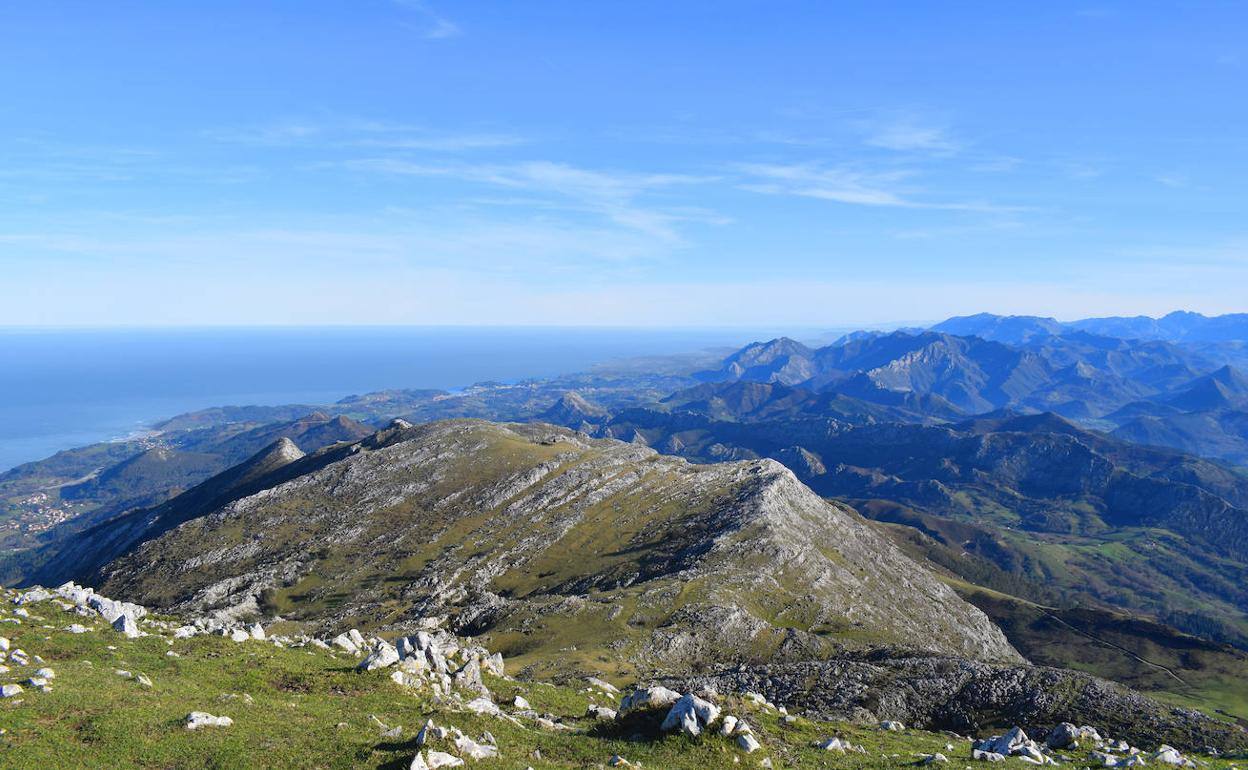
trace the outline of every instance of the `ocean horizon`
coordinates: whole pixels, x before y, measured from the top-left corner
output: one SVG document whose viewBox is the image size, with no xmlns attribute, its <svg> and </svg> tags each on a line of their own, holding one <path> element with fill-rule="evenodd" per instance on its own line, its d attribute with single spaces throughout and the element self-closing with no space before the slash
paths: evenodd
<svg viewBox="0 0 1248 770">
<path fill-rule="evenodd" d="M 631 357 L 680 354 L 737 346 L 781 331 L 751 333 L 743 329 L 670 329 L 579 327 L 374 327 L 62 328 L 0 328 L 0 472 L 80 445 L 125 438 L 176 414 L 223 405 L 329 404 L 351 395 L 393 388 L 459 389 L 483 381 L 512 381 L 556 376 Z"/>
</svg>

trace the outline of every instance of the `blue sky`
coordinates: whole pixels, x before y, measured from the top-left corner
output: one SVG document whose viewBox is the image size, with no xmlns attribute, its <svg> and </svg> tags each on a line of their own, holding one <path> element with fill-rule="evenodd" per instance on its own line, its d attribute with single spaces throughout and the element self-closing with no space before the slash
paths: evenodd
<svg viewBox="0 0 1248 770">
<path fill-rule="evenodd" d="M 1212 313 L 1248 310 L 1248 6 L 1234 2 L 1015 3 L 757 2 L 448 2 L 403 0 L 177 3 L 49 2 L 0 5 L 0 325 L 402 323 L 813 326 L 931 319 L 984 310 L 1072 317 L 1192 309 Z"/>
</svg>

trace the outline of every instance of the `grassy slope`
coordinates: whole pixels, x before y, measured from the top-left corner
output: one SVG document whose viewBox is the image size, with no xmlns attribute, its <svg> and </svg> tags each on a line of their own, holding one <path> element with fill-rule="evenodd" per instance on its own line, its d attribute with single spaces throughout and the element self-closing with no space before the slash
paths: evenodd
<svg viewBox="0 0 1248 770">
<path fill-rule="evenodd" d="M 1248 647 L 1248 617 L 1233 601 L 1216 598 L 1243 595 L 1243 583 L 1227 577 L 1238 574 L 1248 579 L 1246 566 L 1212 554 L 1194 558 L 1178 536 L 1166 530 L 1132 527 L 1093 537 L 1016 530 L 999 517 L 977 511 L 955 518 L 926 513 L 887 500 L 854 501 L 854 505 L 866 516 L 890 525 L 894 539 L 909 553 L 973 583 L 1047 604 L 1079 604 L 1108 610 L 1117 607 L 1202 635 Z"/>
<path fill-rule="evenodd" d="M 32 607 L 33 616 L 20 626 L 0 625 L 16 646 L 43 657 L 57 673 L 50 694 L 29 690 L 18 698 L 0 700 L 0 765 L 7 767 L 176 768 L 405 768 L 416 750 L 412 737 L 427 717 L 477 736 L 488 729 L 497 739 L 503 756 L 473 764 L 482 768 L 597 768 L 616 752 L 647 767 L 674 770 L 731 766 L 738 757 L 746 768 L 769 756 L 778 768 L 882 768 L 913 764 L 919 753 L 946 752 L 955 762 L 969 754 L 968 744 L 958 741 L 952 751 L 945 749 L 948 737 L 923 732 L 887 733 L 873 728 L 806 721 L 786 726 L 778 715 L 729 698 L 723 705 L 750 721 L 765 750 L 747 757 L 721 737 L 633 739 L 632 730 L 605 730 L 579 720 L 590 700 L 605 701 L 575 688 L 494 679 L 487 682 L 500 702 L 520 692 L 538 709 L 578 725 L 573 732 L 549 732 L 436 705 L 426 692 L 408 691 L 388 679 L 385 672 L 356 673 L 353 658 L 310 648 L 284 649 L 261 642 L 236 643 L 216 636 L 169 642 L 158 635 L 130 641 L 95 622 L 96 630 L 79 636 L 52 629 L 85 620 L 44 603 Z M 182 721 L 191 709 L 234 718 L 233 727 L 186 731 Z M 829 755 L 809 745 L 836 733 L 866 747 L 867 754 Z M 115 668 L 148 674 L 155 684 L 150 689 L 115 674 Z M 399 739 L 382 738 L 373 718 L 406 728 Z M 20 681 L 31 674 L 16 666 L 3 681 Z M 1212 762 L 1210 768 L 1228 767 L 1230 763 Z"/>
</svg>

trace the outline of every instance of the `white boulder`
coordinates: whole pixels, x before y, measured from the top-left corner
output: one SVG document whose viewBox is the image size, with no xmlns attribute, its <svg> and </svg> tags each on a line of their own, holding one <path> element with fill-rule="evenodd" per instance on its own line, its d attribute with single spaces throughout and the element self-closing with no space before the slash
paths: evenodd
<svg viewBox="0 0 1248 770">
<path fill-rule="evenodd" d="M 136 638 L 142 635 L 134 618 L 127 614 L 119 614 L 111 623 L 113 628 L 128 638 Z"/>
<path fill-rule="evenodd" d="M 619 689 L 602 679 L 597 677 L 590 676 L 585 679 L 586 683 L 592 687 L 613 695 L 619 694 Z"/>
<path fill-rule="evenodd" d="M 353 639 L 346 633 L 342 633 L 335 637 L 331 642 L 332 645 L 352 654 L 358 653 L 360 649 Z"/>
<path fill-rule="evenodd" d="M 427 767 L 431 770 L 435 770 L 442 767 L 458 767 L 464 765 L 464 761 L 457 757 L 446 752 L 430 750 L 426 755 Z"/>
<path fill-rule="evenodd" d="M 624 698 L 619 709 L 620 714 L 626 714 L 632 711 L 647 709 L 668 708 L 682 698 L 682 694 L 661 686 L 653 686 L 636 690 Z"/>
<path fill-rule="evenodd" d="M 474 760 L 473 761 L 498 757 L 498 751 L 497 747 L 492 745 L 479 743 L 468 737 L 461 735 L 456 738 L 454 742 L 458 753 L 461 757 Z"/>
<path fill-rule="evenodd" d="M 187 729 L 194 730 L 206 727 L 227 727 L 232 725 L 233 721 L 230 717 L 222 716 L 215 716 L 205 712 L 196 711 L 190 713 L 186 718 L 186 725 Z"/>
<path fill-rule="evenodd" d="M 699 736 L 702 731 L 719 717 L 720 709 L 711 703 L 691 694 L 686 694 L 673 704 L 661 726 L 663 732 L 679 731 L 690 736 Z"/>
<path fill-rule="evenodd" d="M 484 697 L 478 697 L 466 703 L 464 706 L 467 710 L 480 714 L 497 716 L 501 714 L 499 707 L 491 699 Z"/>
<path fill-rule="evenodd" d="M 358 669 L 364 671 L 370 671 L 394 665 L 400 661 L 400 657 L 398 651 L 394 646 L 384 642 L 380 644 L 359 664 Z"/>
</svg>

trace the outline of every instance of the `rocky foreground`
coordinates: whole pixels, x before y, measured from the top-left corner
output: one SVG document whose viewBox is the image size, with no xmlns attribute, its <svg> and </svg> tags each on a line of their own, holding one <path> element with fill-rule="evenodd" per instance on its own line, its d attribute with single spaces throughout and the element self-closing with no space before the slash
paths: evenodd
<svg viewBox="0 0 1248 770">
<path fill-rule="evenodd" d="M 555 768 L 616 767 L 697 768 L 737 766 L 882 768 L 932 764 L 996 762 L 1084 767 L 1238 767 L 1234 757 L 1108 735 L 1104 727 L 1057 723 L 1031 733 L 1021 727 L 982 737 L 914 730 L 894 720 L 865 724 L 822 721 L 794 713 L 760 693 L 706 685 L 679 690 L 653 683 L 622 690 L 598 676 L 562 686 L 513 679 L 502 656 L 455 637 L 431 621 L 418 633 L 385 639 L 351 630 L 326 638 L 268 633 L 260 624 L 236 625 L 205 617 L 182 623 L 68 582 L 56 589 L 0 590 L 3 665 L 0 669 L 0 765 L 8 767 L 218 767 Z"/>
</svg>

